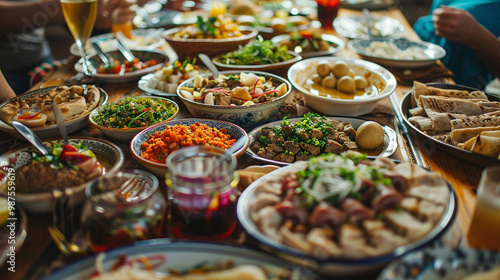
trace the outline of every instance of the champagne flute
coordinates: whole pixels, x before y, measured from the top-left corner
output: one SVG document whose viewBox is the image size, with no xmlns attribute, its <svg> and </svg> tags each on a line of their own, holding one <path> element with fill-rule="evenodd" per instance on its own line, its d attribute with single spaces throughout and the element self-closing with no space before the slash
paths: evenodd
<svg viewBox="0 0 500 280">
<path fill-rule="evenodd" d="M 96 20 L 98 3 L 97 0 L 61 0 L 61 5 L 65 20 L 75 41 L 83 59 L 83 66 L 84 74 L 88 76 L 92 76 L 92 72 L 89 69 L 89 62 L 85 51 L 85 47 L 94 26 Z"/>
</svg>

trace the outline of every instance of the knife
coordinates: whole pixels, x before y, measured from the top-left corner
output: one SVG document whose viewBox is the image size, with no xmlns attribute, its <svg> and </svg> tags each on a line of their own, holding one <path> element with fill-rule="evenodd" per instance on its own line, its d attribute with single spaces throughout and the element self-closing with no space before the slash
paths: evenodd
<svg viewBox="0 0 500 280">
<path fill-rule="evenodd" d="M 67 130 L 64 122 L 64 118 L 58 106 L 54 101 L 52 104 L 52 107 L 56 120 L 58 126 L 61 134 L 64 140 L 65 145 L 66 144 L 69 144 L 69 142 Z"/>
</svg>

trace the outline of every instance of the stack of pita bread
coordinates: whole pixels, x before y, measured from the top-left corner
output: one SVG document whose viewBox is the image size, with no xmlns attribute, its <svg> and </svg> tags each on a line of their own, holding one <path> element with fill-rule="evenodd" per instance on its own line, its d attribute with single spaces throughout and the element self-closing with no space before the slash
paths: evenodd
<svg viewBox="0 0 500 280">
<path fill-rule="evenodd" d="M 500 102 L 489 101 L 485 93 L 481 91 L 474 91 L 470 92 L 463 90 L 442 89 L 426 85 L 418 82 L 414 82 L 411 102 L 413 107 L 409 111 L 411 115 L 409 121 L 420 130 L 437 139 L 474 152 L 500 159 Z"/>
</svg>

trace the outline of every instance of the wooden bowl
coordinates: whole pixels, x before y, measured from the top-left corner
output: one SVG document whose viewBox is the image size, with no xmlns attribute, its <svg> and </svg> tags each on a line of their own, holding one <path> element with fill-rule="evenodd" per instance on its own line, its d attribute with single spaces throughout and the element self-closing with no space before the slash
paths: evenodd
<svg viewBox="0 0 500 280">
<path fill-rule="evenodd" d="M 181 30 L 181 28 L 173 28 L 168 30 L 163 33 L 163 36 L 177 54 L 180 61 L 184 61 L 187 57 L 192 58 L 197 57 L 198 53 L 203 53 L 211 57 L 224 53 L 235 50 L 240 46 L 246 45 L 251 40 L 255 38 L 258 34 L 257 29 L 247 26 L 241 26 L 238 28 L 242 31 L 243 35 L 239 37 L 220 39 L 190 39 L 174 38 L 173 35 Z"/>
</svg>

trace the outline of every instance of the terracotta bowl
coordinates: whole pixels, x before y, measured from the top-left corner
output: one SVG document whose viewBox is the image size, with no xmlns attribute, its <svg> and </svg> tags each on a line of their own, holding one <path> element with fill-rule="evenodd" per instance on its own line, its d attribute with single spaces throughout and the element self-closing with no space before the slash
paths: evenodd
<svg viewBox="0 0 500 280">
<path fill-rule="evenodd" d="M 188 39 L 174 38 L 173 35 L 181 30 L 181 28 L 173 28 L 168 30 L 163 33 L 163 36 L 177 54 L 180 61 L 182 61 L 189 57 L 192 58 L 197 57 L 198 53 L 203 53 L 211 57 L 227 52 L 238 49 L 239 46 L 245 45 L 251 40 L 255 38 L 258 34 L 257 29 L 247 26 L 239 26 L 243 34 L 241 37 L 221 39 Z"/>
</svg>

